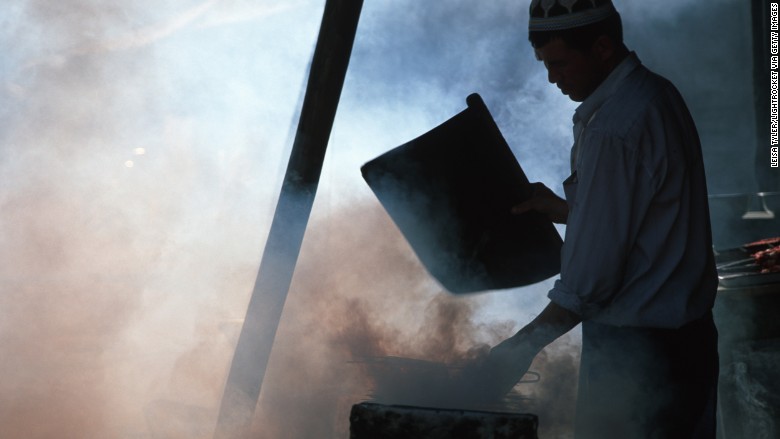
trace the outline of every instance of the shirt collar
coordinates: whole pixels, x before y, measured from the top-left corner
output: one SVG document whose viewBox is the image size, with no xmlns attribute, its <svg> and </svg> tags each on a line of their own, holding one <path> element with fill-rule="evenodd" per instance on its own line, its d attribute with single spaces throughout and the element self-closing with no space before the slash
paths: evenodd
<svg viewBox="0 0 780 439">
<path fill-rule="evenodd" d="M 638 58 L 635 52 L 632 51 L 624 60 L 619 63 L 607 77 L 576 109 L 573 118 L 574 122 L 581 121 L 589 121 L 605 101 L 613 94 L 620 84 L 641 62 Z"/>
</svg>

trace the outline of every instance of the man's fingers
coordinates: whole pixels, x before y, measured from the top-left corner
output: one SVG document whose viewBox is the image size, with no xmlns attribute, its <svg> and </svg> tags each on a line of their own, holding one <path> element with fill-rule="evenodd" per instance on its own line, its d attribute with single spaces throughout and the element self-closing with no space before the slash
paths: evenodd
<svg viewBox="0 0 780 439">
<path fill-rule="evenodd" d="M 516 215 L 524 213 L 533 209 L 532 204 L 531 202 L 525 202 L 520 204 L 516 205 L 511 208 L 511 213 Z"/>
</svg>

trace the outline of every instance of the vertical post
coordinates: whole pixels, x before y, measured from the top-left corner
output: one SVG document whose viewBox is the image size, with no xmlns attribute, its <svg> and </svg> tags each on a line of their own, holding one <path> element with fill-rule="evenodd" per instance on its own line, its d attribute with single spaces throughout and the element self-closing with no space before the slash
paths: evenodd
<svg viewBox="0 0 780 439">
<path fill-rule="evenodd" d="M 315 49 L 297 131 L 265 248 L 225 387 L 215 432 L 214 439 L 244 439 L 249 434 L 278 325 L 290 285 L 318 185 L 328 141 L 335 116 L 350 57 L 363 0 L 327 0 Z"/>
</svg>

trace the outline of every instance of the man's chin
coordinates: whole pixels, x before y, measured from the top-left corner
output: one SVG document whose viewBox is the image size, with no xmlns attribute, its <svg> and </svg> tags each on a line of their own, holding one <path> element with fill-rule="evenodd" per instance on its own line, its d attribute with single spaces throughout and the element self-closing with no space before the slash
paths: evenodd
<svg viewBox="0 0 780 439">
<path fill-rule="evenodd" d="M 585 99 L 578 95 L 573 94 L 569 91 L 568 90 L 560 89 L 561 93 L 566 96 L 570 98 L 572 101 L 576 102 L 580 102 L 585 101 L 583 100 Z"/>
</svg>

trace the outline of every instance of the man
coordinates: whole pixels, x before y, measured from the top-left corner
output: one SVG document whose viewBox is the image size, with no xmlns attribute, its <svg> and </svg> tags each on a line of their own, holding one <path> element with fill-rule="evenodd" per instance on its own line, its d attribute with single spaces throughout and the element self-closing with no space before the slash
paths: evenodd
<svg viewBox="0 0 780 439">
<path fill-rule="evenodd" d="M 575 438 L 714 438 L 715 420 L 714 410 L 718 371 L 717 334 L 711 315 L 717 284 L 712 248 L 704 170 L 699 139 L 694 123 L 678 91 L 665 79 L 649 71 L 623 43 L 621 19 L 610 0 L 533 0 L 530 7 L 529 39 L 548 72 L 548 79 L 579 105 L 574 114 L 574 144 L 571 157 L 572 175 L 564 181 L 565 201 L 540 183 L 536 183 L 534 197 L 512 209 L 517 214 L 532 210 L 544 212 L 554 221 L 567 224 L 561 259 L 561 274 L 549 294 L 550 302 L 540 315 L 513 336 L 492 349 L 486 364 L 497 385 L 508 390 L 524 375 L 538 351 L 582 322 L 583 340 L 575 431 Z"/>
</svg>

